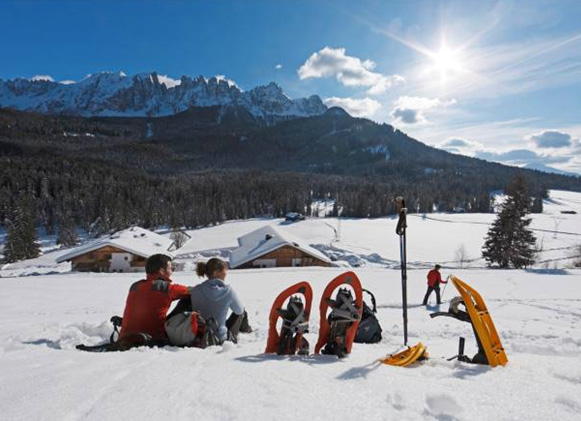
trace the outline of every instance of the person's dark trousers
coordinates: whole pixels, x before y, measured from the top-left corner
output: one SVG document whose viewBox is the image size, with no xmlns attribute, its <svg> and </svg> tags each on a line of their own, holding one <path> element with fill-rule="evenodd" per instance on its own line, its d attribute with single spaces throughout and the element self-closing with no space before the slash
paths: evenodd
<svg viewBox="0 0 581 421">
<path fill-rule="evenodd" d="M 192 307 L 191 300 L 188 296 L 187 298 L 184 298 L 180 299 L 174 309 L 166 316 L 166 320 L 168 320 L 172 317 L 180 313 L 188 311 L 192 311 Z"/>
<path fill-rule="evenodd" d="M 423 301 L 423 306 L 427 305 L 428 301 L 429 298 L 433 290 L 434 292 L 435 290 L 436 294 L 437 304 L 441 304 L 440 291 L 439 285 L 438 285 L 434 287 L 428 286 L 428 288 Z"/>
<path fill-rule="evenodd" d="M 249 324 L 248 319 L 248 315 L 246 311 L 241 315 L 237 315 L 234 313 L 232 313 L 226 322 L 226 326 L 228 330 L 228 337 L 232 342 L 237 343 L 238 333 L 251 333 L 252 329 Z"/>
</svg>

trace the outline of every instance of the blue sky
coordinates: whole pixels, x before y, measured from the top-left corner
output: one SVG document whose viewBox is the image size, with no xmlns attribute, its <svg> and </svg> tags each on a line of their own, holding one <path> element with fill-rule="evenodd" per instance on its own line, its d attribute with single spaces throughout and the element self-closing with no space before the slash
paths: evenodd
<svg viewBox="0 0 581 421">
<path fill-rule="evenodd" d="M 129 74 L 154 70 L 175 80 L 182 75 L 224 75 L 245 90 L 275 80 L 292 98 L 318 94 L 330 105 L 340 105 L 354 114 L 392 125 L 424 142 L 450 151 L 516 165 L 539 163 L 581 174 L 581 1 L 442 2 L 334 1 L 186 1 L 115 1 L 33 1 L 2 2 L 0 6 L 0 40 L 2 60 L 0 79 L 49 75 L 57 81 L 82 79 L 85 75 L 103 70 L 122 70 Z"/>
</svg>

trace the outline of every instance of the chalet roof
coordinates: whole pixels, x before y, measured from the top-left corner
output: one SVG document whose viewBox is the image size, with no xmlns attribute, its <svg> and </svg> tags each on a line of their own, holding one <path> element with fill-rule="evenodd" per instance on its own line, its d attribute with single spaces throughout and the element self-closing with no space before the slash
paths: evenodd
<svg viewBox="0 0 581 421">
<path fill-rule="evenodd" d="M 140 227 L 135 226 L 89 242 L 73 249 L 68 253 L 61 256 L 57 259 L 57 263 L 67 261 L 84 254 L 101 248 L 107 246 L 112 246 L 136 255 L 147 258 L 152 255 L 159 253 L 172 256 L 168 251 L 173 243 L 170 239 L 153 232 Z"/>
<path fill-rule="evenodd" d="M 268 225 L 238 238 L 239 247 L 232 251 L 230 257 L 230 267 L 235 268 L 271 252 L 284 246 L 290 246 L 300 250 L 306 254 L 328 263 L 332 263 L 329 258 L 319 251 L 308 245 L 305 241 L 294 236 L 285 230 Z"/>
</svg>

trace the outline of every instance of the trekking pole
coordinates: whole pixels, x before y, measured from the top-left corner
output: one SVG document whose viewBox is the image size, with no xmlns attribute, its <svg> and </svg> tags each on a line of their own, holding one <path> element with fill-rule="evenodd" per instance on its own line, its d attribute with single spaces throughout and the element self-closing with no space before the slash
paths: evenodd
<svg viewBox="0 0 581 421">
<path fill-rule="evenodd" d="M 399 219 L 396 228 L 396 233 L 399 237 L 400 241 L 400 254 L 401 268 L 402 290 L 402 303 L 403 315 L 404 337 L 404 346 L 407 346 L 408 337 L 407 320 L 407 267 L 406 244 L 406 233 L 407 223 L 406 219 L 407 211 L 404 198 L 400 196 L 396 198 L 396 208 L 399 214 Z"/>
<path fill-rule="evenodd" d="M 451 275 L 448 275 L 446 279 L 446 284 L 445 282 L 444 287 L 442 291 L 441 297 L 440 298 L 442 302 L 443 300 L 444 294 L 447 286 L 450 281 Z"/>
</svg>

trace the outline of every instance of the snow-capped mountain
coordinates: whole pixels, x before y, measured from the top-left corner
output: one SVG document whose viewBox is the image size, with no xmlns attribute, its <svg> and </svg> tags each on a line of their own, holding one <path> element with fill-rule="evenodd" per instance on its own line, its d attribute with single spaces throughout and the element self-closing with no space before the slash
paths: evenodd
<svg viewBox="0 0 581 421">
<path fill-rule="evenodd" d="M 0 107 L 5 107 L 51 114 L 63 114 L 87 116 L 168 116 L 185 110 L 191 107 L 224 106 L 242 106 L 254 116 L 269 121 L 288 118 L 318 115 L 323 113 L 328 109 L 316 94 L 307 98 L 290 99 L 279 86 L 272 82 L 265 86 L 260 86 L 245 92 L 232 82 L 222 77 L 205 78 L 201 76 L 194 78 L 182 76 L 180 80 L 173 80 L 153 72 L 129 76 L 121 72 L 101 72 L 90 76 L 77 83 L 58 83 L 47 77 L 27 79 L 0 80 Z"/>
</svg>

